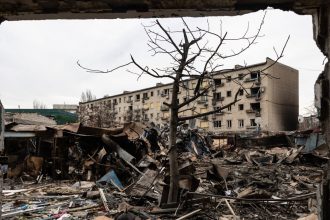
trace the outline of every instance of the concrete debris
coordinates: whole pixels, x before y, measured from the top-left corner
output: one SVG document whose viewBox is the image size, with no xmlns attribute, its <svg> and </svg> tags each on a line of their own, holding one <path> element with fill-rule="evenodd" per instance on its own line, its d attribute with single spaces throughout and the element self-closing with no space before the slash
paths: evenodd
<svg viewBox="0 0 330 220">
<path fill-rule="evenodd" d="M 163 130 L 137 123 L 128 124 L 121 128 L 107 129 L 88 127 L 77 124 L 59 126 L 39 125 L 35 126 L 10 123 L 6 127 L 5 149 L 0 159 L 4 179 L 2 194 L 2 216 L 11 219 L 25 218 L 38 219 L 218 219 L 317 219 L 319 204 L 317 197 L 325 173 L 324 171 L 329 158 L 329 151 L 320 133 L 310 132 L 295 132 L 289 133 L 246 135 L 215 135 L 203 133 L 183 127 L 178 132 L 179 195 L 178 203 L 172 204 L 167 203 L 170 182 L 168 154 L 168 130 Z"/>
</svg>

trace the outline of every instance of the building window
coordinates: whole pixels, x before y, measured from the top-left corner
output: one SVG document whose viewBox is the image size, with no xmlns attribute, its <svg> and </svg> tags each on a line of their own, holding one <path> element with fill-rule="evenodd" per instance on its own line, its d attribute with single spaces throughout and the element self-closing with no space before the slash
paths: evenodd
<svg viewBox="0 0 330 220">
<path fill-rule="evenodd" d="M 143 93 L 143 99 L 148 99 L 148 93 Z"/>
<path fill-rule="evenodd" d="M 201 101 L 205 101 L 205 103 L 208 99 L 208 96 L 206 95 L 202 95 L 200 98 Z"/>
<path fill-rule="evenodd" d="M 219 101 L 220 99 L 221 101 L 221 92 L 217 92 L 219 93 L 214 93 L 214 96 L 215 100 Z"/>
<path fill-rule="evenodd" d="M 231 120 L 227 120 L 227 128 L 231 128 L 232 126 L 232 121 Z"/>
<path fill-rule="evenodd" d="M 244 90 L 243 89 L 239 89 L 239 95 L 242 96 L 243 96 L 244 92 Z"/>
<path fill-rule="evenodd" d="M 257 126 L 256 122 L 255 124 L 255 119 L 250 119 L 250 125 L 253 126 Z"/>
<path fill-rule="evenodd" d="M 227 97 L 231 97 L 232 94 L 231 91 L 227 91 Z"/>
<path fill-rule="evenodd" d="M 213 122 L 214 128 L 220 128 L 221 126 L 221 121 L 215 121 Z"/>
<path fill-rule="evenodd" d="M 230 82 L 231 80 L 231 76 L 227 76 L 226 78 L 227 82 Z"/>
<path fill-rule="evenodd" d="M 119 117 L 119 121 L 121 121 L 121 117 Z"/>
<path fill-rule="evenodd" d="M 239 128 L 243 128 L 244 126 L 244 120 L 243 119 L 239 119 L 238 122 Z"/>
<path fill-rule="evenodd" d="M 222 83 L 221 79 L 214 79 L 214 82 L 215 86 L 221 86 L 222 84 Z"/>
<path fill-rule="evenodd" d="M 121 112 L 121 107 L 119 107 L 119 112 Z"/>
<path fill-rule="evenodd" d="M 151 119 L 153 119 L 153 113 L 151 113 L 150 116 Z"/>
<path fill-rule="evenodd" d="M 260 72 L 258 71 L 254 71 L 253 73 L 252 71 L 250 75 L 251 79 L 259 79 L 260 77 Z"/>
<path fill-rule="evenodd" d="M 153 94 L 153 91 L 151 91 L 150 95 L 152 98 Z"/>
<path fill-rule="evenodd" d="M 160 96 L 160 90 L 157 90 L 157 95 Z"/>
<path fill-rule="evenodd" d="M 244 104 L 240 104 L 238 105 L 239 109 L 240 110 L 242 110 L 240 111 L 244 110 Z"/>
<path fill-rule="evenodd" d="M 125 98 L 124 96 L 123 101 L 126 102 L 126 97 Z"/>
<path fill-rule="evenodd" d="M 136 97 L 136 101 L 140 101 L 140 94 L 137 94 Z"/>
<path fill-rule="evenodd" d="M 231 111 L 231 106 L 230 106 L 226 109 L 229 111 Z"/>
<path fill-rule="evenodd" d="M 242 74 L 241 72 L 238 76 L 239 81 L 240 80 L 243 80 L 244 76 L 243 72 Z"/>
</svg>

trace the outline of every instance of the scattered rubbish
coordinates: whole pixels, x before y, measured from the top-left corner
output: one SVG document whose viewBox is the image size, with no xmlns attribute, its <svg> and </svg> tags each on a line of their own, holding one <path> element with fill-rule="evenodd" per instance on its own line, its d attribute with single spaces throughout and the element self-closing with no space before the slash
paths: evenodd
<svg viewBox="0 0 330 220">
<path fill-rule="evenodd" d="M 6 124 L 5 155 L 1 157 L 1 168 L 3 172 L 2 209 L 2 216 L 6 218 L 21 217 L 35 219 L 94 219 L 98 220 L 121 219 L 236 219 L 317 219 L 318 202 L 316 196 L 317 189 L 322 182 L 329 157 L 329 150 L 321 134 L 310 131 L 306 132 L 242 134 L 216 135 L 182 127 L 178 129 L 177 140 L 178 152 L 179 190 L 178 203 L 166 203 L 170 184 L 168 153 L 168 129 L 163 130 L 138 123 L 127 124 L 123 127 L 107 129 L 88 127 L 79 124 L 63 125 L 23 125 L 15 123 Z"/>
</svg>

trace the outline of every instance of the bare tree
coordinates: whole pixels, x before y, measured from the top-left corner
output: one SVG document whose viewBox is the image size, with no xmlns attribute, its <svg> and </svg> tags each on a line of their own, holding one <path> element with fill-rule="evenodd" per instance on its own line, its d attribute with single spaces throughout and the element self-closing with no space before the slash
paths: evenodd
<svg viewBox="0 0 330 220">
<path fill-rule="evenodd" d="M 148 75 L 155 78 L 165 79 L 170 79 L 173 81 L 171 98 L 169 103 L 165 102 L 163 104 L 169 107 L 170 111 L 169 155 L 170 171 L 170 189 L 168 199 L 169 203 L 177 202 L 179 189 L 178 185 L 179 177 L 177 157 L 176 135 L 178 125 L 182 122 L 220 112 L 240 101 L 239 94 L 242 91 L 247 94 L 249 90 L 243 87 L 242 83 L 236 78 L 231 78 L 232 81 L 238 84 L 240 88 L 236 92 L 231 101 L 213 110 L 201 113 L 194 111 L 194 107 L 189 107 L 200 98 L 209 96 L 215 85 L 215 76 L 219 79 L 228 79 L 226 72 L 221 70 L 223 60 L 240 55 L 255 43 L 260 34 L 266 13 L 260 23 L 255 33 L 250 34 L 249 25 L 241 36 L 234 38 L 229 36 L 226 32 L 222 32 L 221 22 L 219 32 L 210 31 L 210 28 L 203 29 L 198 27 L 193 29 L 182 19 L 183 30 L 173 31 L 165 27 L 157 20 L 151 26 L 144 26 L 144 28 L 149 40 L 148 45 L 153 55 L 167 55 L 171 61 L 171 65 L 165 68 L 142 66 L 131 54 L 131 61 L 125 64 L 110 70 L 104 71 L 87 68 L 82 66 L 77 62 L 80 67 L 92 73 L 109 73 L 132 64 L 140 71 L 138 72 L 128 71 L 139 76 Z M 276 56 L 275 62 L 271 64 L 259 72 L 259 76 L 268 77 L 274 77 L 264 72 L 264 71 L 276 63 L 283 55 L 284 49 L 290 37 L 288 37 L 280 53 L 275 50 Z M 243 46 L 239 48 L 226 51 L 223 47 L 230 45 L 230 43 Z M 188 94 L 187 98 L 183 101 L 179 103 L 178 94 L 183 91 Z M 195 87 L 191 89 L 184 83 L 188 80 L 197 80 Z M 188 116 L 179 116 L 181 112 L 190 111 L 193 113 Z M 251 73 L 248 73 L 238 77 L 242 79 Z"/>
<path fill-rule="evenodd" d="M 91 101 L 96 99 L 96 96 L 92 94 L 91 90 L 87 89 L 86 90 L 85 92 L 82 92 L 81 96 L 81 100 L 79 101 L 83 102 L 86 102 Z"/>
<path fill-rule="evenodd" d="M 33 103 L 33 109 L 46 109 L 46 105 L 43 103 L 37 100 L 34 100 Z"/>
</svg>

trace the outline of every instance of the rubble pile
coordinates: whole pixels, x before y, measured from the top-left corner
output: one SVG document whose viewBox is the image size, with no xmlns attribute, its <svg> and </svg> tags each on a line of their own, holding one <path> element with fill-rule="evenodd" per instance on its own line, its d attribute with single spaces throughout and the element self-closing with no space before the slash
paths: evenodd
<svg viewBox="0 0 330 220">
<path fill-rule="evenodd" d="M 179 194 L 177 203 L 168 203 L 167 198 L 170 184 L 168 153 L 168 128 L 162 130 L 137 123 L 130 123 L 121 128 L 106 129 L 87 127 L 78 124 L 37 127 L 12 124 L 7 125 L 6 130 L 10 132 L 6 151 L 8 163 L 7 171 L 2 167 L 5 173 L 2 195 L 2 217 L 13 219 L 159 219 L 317 219 L 319 203 L 319 187 L 324 177 L 324 168 L 329 158 L 327 147 L 320 136 L 312 147 L 310 137 L 315 133 L 303 134 L 261 134 L 249 136 L 229 135 L 220 136 L 204 133 L 181 126 L 177 135 L 179 174 Z"/>
</svg>

